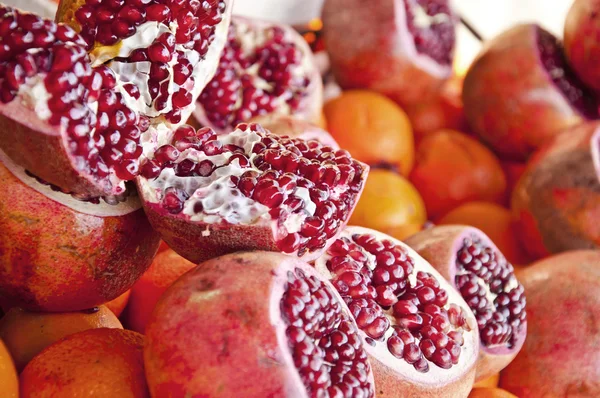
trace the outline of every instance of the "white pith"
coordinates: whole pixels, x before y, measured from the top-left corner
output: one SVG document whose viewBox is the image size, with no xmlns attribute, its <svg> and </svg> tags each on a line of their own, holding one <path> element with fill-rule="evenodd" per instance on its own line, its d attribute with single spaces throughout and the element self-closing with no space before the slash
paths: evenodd
<svg viewBox="0 0 600 398">
<path fill-rule="evenodd" d="M 48 107 L 48 101 L 51 97 L 50 93 L 47 90 L 44 81 L 46 76 L 40 75 L 36 75 L 26 80 L 25 84 L 21 85 L 17 94 L 17 98 L 19 98 L 24 106 L 35 111 L 36 115 L 42 120 L 47 121 L 52 115 L 52 114 Z"/>
<path fill-rule="evenodd" d="M 414 22 L 415 26 L 422 29 L 428 29 L 433 25 L 447 22 L 451 22 L 450 16 L 444 13 L 440 13 L 430 16 L 426 11 L 421 5 L 417 4 L 411 9 L 413 10 Z"/>
</svg>

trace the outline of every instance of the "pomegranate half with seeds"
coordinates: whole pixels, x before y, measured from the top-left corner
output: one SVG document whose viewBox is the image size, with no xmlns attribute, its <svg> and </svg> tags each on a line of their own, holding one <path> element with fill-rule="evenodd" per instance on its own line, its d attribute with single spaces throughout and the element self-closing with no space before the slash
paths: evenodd
<svg viewBox="0 0 600 398">
<path fill-rule="evenodd" d="M 485 234 L 476 228 L 461 226 L 438 226 L 423 231 L 407 239 L 406 243 L 414 249 L 437 269 L 460 293 L 475 315 L 481 341 L 480 356 L 477 366 L 477 380 L 482 380 L 496 374 L 510 363 L 520 350 L 524 343 L 527 331 L 526 302 L 523 287 L 514 275 L 514 268 Z"/>
<path fill-rule="evenodd" d="M 291 138 L 299 138 L 305 140 L 315 140 L 326 146 L 328 146 L 336 150 L 340 149 L 339 145 L 331 135 L 330 133 L 311 123 L 295 117 L 284 115 L 268 115 L 255 118 L 251 121 L 259 124 L 265 129 L 274 134 Z"/>
<path fill-rule="evenodd" d="M 365 348 L 350 312 L 332 286 L 304 262 L 278 253 L 254 252 L 228 255 L 205 262 L 179 279 L 161 298 L 147 327 L 144 354 L 147 379 L 152 396 L 307 397 L 371 398 L 375 396 L 373 377 Z"/>
<path fill-rule="evenodd" d="M 386 95 L 404 105 L 414 104 L 432 96 L 451 75 L 456 37 L 455 30 L 458 19 L 447 0 L 380 0 L 373 2 L 358 0 L 325 0 L 322 15 L 325 41 L 334 74 L 341 87 L 347 89 L 367 89 L 374 90 Z"/>
<path fill-rule="evenodd" d="M 320 120 L 323 92 L 321 75 L 308 45 L 302 36 L 289 26 L 239 17 L 234 17 L 230 26 L 227 44 L 221 57 L 219 67 L 214 77 L 200 96 L 195 112 L 196 119 L 204 126 L 210 127 L 219 133 L 229 132 L 238 124 L 263 115 L 289 115 L 315 123 Z"/>
<path fill-rule="evenodd" d="M 214 130 L 205 127 L 197 131 L 186 125 L 174 132 L 172 143 L 161 146 L 143 166 L 138 182 L 138 190 L 151 223 L 162 235 L 166 243 L 182 256 L 195 263 L 232 252 L 247 250 L 279 251 L 312 260 L 334 240 L 348 220 L 361 194 L 369 167 L 353 159 L 347 151 L 334 149 L 317 141 L 283 137 L 272 134 L 257 124 L 239 124 L 233 132 L 218 136 Z"/>
<path fill-rule="evenodd" d="M 159 235 L 150 227 L 137 197 L 127 197 L 122 203 L 111 205 L 100 201 L 88 202 L 80 201 L 50 185 L 33 177 L 14 163 L 0 151 L 0 183 L 3 188 L 0 193 L 0 284 L 0 304 L 5 308 L 16 306 L 33 311 L 77 311 L 93 307 L 112 300 L 127 291 L 150 265 L 159 245 Z"/>
<path fill-rule="evenodd" d="M 479 348 L 477 327 L 473 314 L 463 299 L 452 287 L 431 265 L 405 244 L 377 231 L 359 227 L 347 227 L 341 235 L 315 263 L 316 270 L 328 278 L 348 305 L 357 323 L 373 368 L 378 396 L 393 397 L 466 397 L 471 389 L 475 376 L 475 367 Z"/>
<path fill-rule="evenodd" d="M 562 45 L 551 33 L 536 25 L 529 24 L 516 26 L 490 41 L 471 66 L 465 78 L 463 93 L 464 108 L 468 123 L 476 134 L 502 156 L 518 160 L 526 160 L 531 153 L 566 128 L 574 126 L 586 120 L 598 118 L 598 97 L 582 83 L 568 64 Z"/>
</svg>

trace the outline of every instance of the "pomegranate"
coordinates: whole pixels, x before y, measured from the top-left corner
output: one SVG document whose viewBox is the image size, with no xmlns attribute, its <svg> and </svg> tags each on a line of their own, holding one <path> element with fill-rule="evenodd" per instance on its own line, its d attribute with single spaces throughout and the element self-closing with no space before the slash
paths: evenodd
<svg viewBox="0 0 600 398">
<path fill-rule="evenodd" d="M 473 385 L 479 345 L 475 318 L 465 302 L 433 267 L 405 244 L 377 231 L 359 227 L 347 227 L 323 256 L 316 260 L 315 267 L 323 275 L 327 276 L 347 304 L 357 323 L 373 368 L 378 397 L 466 397 Z"/>
<path fill-rule="evenodd" d="M 349 218 L 363 188 L 369 167 L 351 158 L 348 152 L 323 145 L 317 141 L 281 137 L 264 130 L 259 124 L 241 124 L 230 134 L 217 136 L 215 131 L 206 127 L 196 131 L 189 126 L 180 127 L 174 134 L 172 142 L 159 148 L 152 159 L 144 164 L 138 186 L 146 212 L 152 224 L 161 234 L 166 243 L 180 255 L 195 263 L 235 251 L 254 250 L 278 251 L 303 257 L 307 261 L 316 257 L 334 240 Z"/>
<path fill-rule="evenodd" d="M 589 122 L 568 130 L 555 138 L 535 154 L 513 192 L 512 199 L 512 213 L 518 224 L 517 232 L 525 250 L 534 258 L 541 258 L 553 253 L 578 249 L 600 249 L 600 226 L 598 222 L 600 215 L 600 122 Z"/>
<path fill-rule="evenodd" d="M 233 254 L 207 261 L 183 276 L 162 296 L 147 327 L 144 356 L 148 383 L 152 396 L 303 397 L 373 397 L 375 392 L 370 364 L 356 325 L 348 309 L 329 282 L 323 279 L 306 263 L 278 253 L 254 252 Z"/>
<path fill-rule="evenodd" d="M 500 386 L 521 398 L 546 397 L 600 397 L 600 317 L 598 317 L 600 302 L 600 251 L 589 251 L 574 251 L 552 256 L 524 269 L 519 275 L 528 295 L 528 336 L 522 350 L 512 363 L 501 373 Z"/>
<path fill-rule="evenodd" d="M 491 40 L 469 69 L 464 81 L 463 100 L 467 119 L 474 132 L 502 156 L 516 160 L 524 160 L 537 148 L 564 129 L 578 124 L 585 120 L 598 118 L 598 98 L 577 77 L 570 68 L 564 55 L 562 44 L 550 33 L 538 26 L 529 24 L 517 26 Z"/>
<path fill-rule="evenodd" d="M 286 115 L 268 115 L 255 118 L 251 121 L 258 123 L 265 129 L 274 134 L 291 138 L 299 138 L 305 140 L 315 140 L 326 146 L 328 146 L 336 150 L 340 149 L 339 145 L 331 135 L 330 133 L 311 123 L 298 118 Z"/>
<path fill-rule="evenodd" d="M 600 61 L 600 47 L 596 39 L 600 34 L 600 22 L 597 15 L 600 11 L 600 1 L 596 0 L 575 0 L 568 14 L 565 24 L 564 36 L 565 50 L 569 62 L 580 78 L 588 85 L 594 88 L 595 90 L 600 91 L 600 73 L 597 69 L 597 66 Z"/>
<path fill-rule="evenodd" d="M 76 311 L 90 308 L 109 301 L 126 292 L 150 265 L 159 245 L 159 235 L 150 226 L 136 197 L 130 196 L 117 205 L 109 205 L 103 202 L 83 202 L 59 191 L 55 187 L 34 178 L 0 152 L 0 232 L 0 304 L 5 308 L 17 306 L 34 311 Z"/>
<path fill-rule="evenodd" d="M 250 121 L 254 117 L 264 115 L 291 115 L 315 123 L 319 121 L 321 114 L 323 91 L 321 75 L 308 45 L 302 36 L 289 26 L 239 17 L 234 17 L 230 26 L 227 45 L 221 57 L 217 73 L 200 96 L 194 115 L 203 126 L 211 127 L 220 134 L 231 131 L 237 124 Z"/>
<path fill-rule="evenodd" d="M 476 380 L 483 380 L 495 374 L 508 365 L 521 349 L 527 333 L 526 300 L 523 287 L 515 277 L 513 267 L 487 236 L 478 229 L 464 226 L 438 226 L 423 231 L 407 239 L 406 243 L 418 252 L 458 290 L 475 315 L 479 330 L 480 346 Z"/>
<path fill-rule="evenodd" d="M 374 90 L 386 95 L 404 105 L 422 102 L 424 98 L 432 97 L 447 78 L 451 77 L 454 50 L 456 39 L 455 30 L 458 19 L 447 0 L 381 0 L 366 2 L 362 0 L 325 0 L 322 15 L 325 41 L 330 57 L 332 69 L 338 83 L 345 89 L 361 88 Z"/>
</svg>

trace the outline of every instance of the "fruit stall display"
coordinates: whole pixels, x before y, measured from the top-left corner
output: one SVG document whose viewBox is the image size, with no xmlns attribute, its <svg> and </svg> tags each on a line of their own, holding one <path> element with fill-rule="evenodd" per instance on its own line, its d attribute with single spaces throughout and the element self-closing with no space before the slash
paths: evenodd
<svg viewBox="0 0 600 398">
<path fill-rule="evenodd" d="M 0 3 L 0 261 L 0 397 L 183 397 L 425 397 L 600 397 L 600 57 L 600 0 L 575 0 L 565 21 L 564 41 L 537 24 L 519 24 L 486 42 L 464 76 L 454 68 L 459 15 L 448 0 L 324 0 L 321 18 L 308 33 L 283 24 L 235 15 L 231 0 L 45 0 L 27 1 L 28 9 L 46 15 L 56 10 L 55 21 Z"/>
</svg>

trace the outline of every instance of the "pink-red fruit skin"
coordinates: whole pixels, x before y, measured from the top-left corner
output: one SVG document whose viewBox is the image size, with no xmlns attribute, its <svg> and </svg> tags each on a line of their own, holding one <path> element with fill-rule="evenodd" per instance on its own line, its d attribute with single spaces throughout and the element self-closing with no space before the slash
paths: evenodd
<svg viewBox="0 0 600 398">
<path fill-rule="evenodd" d="M 600 123 L 589 122 L 568 130 L 552 140 L 532 157 L 524 174 L 520 179 L 512 194 L 512 209 L 513 215 L 518 224 L 517 232 L 523 247 L 532 257 L 539 259 L 551 254 L 571 250 L 600 249 L 600 169 Z"/>
<path fill-rule="evenodd" d="M 600 34 L 600 1 L 596 0 L 575 0 L 567 16 L 564 33 L 565 51 L 571 65 L 583 81 L 588 85 L 596 90 L 600 91 L 600 70 L 598 66 L 600 62 L 600 45 L 597 40 Z"/>
<path fill-rule="evenodd" d="M 596 397 L 600 396 L 600 258 L 600 251 L 572 251 L 549 257 L 536 263 L 520 272 L 519 277 L 526 290 L 528 301 L 528 336 L 522 350 L 512 363 L 501 373 L 500 387 L 522 398 L 551 397 Z"/>
</svg>

